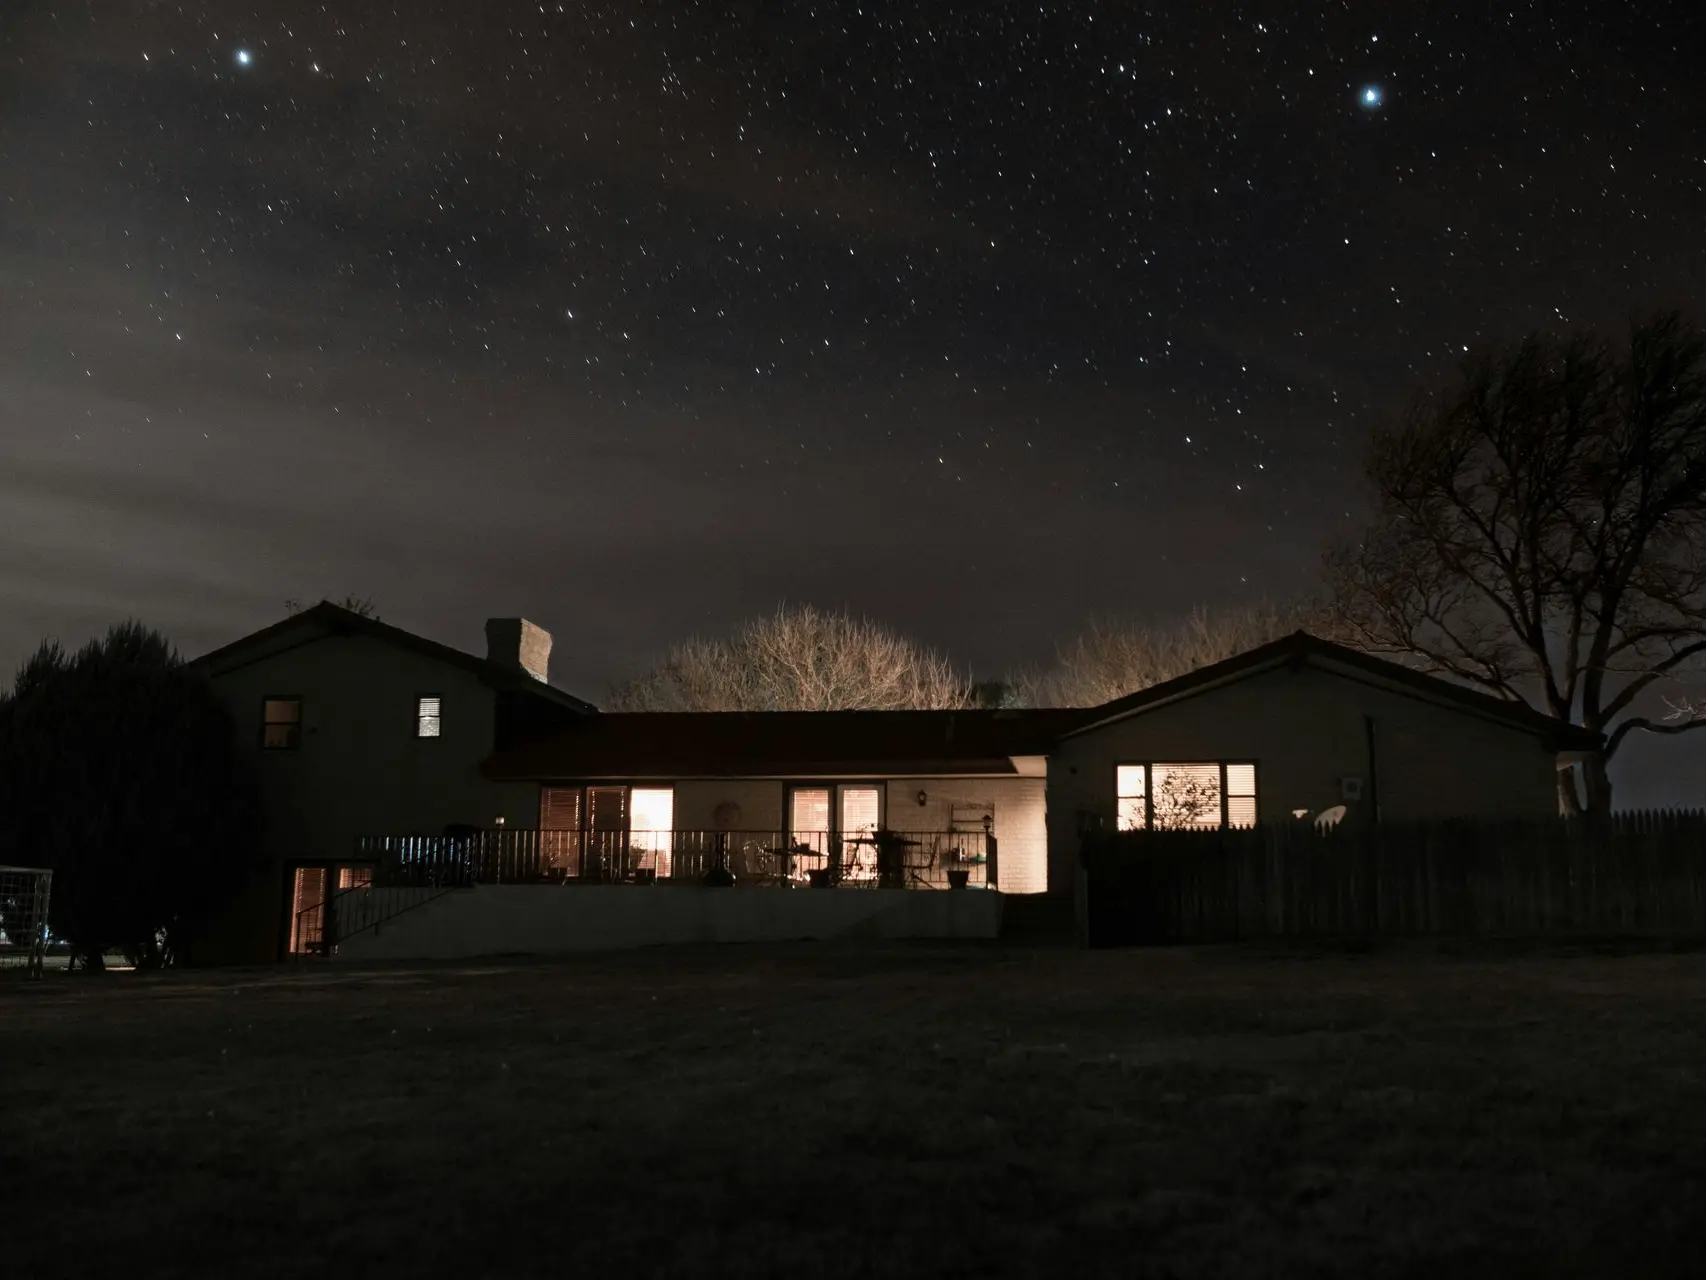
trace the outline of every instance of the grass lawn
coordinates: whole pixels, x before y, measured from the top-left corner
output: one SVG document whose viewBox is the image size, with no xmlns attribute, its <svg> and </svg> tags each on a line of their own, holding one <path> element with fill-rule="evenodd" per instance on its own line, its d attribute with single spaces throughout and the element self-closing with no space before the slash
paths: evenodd
<svg viewBox="0 0 1706 1280">
<path fill-rule="evenodd" d="M 960 946 L 796 946 L 626 953 L 549 964 L 305 970 L 0 981 L 0 1264 L 18 1276 L 808 1276 L 1343 1275 L 1701 1275 L 1706 1262 L 1706 954 L 1336 954 L 1240 950 L 1102 952 Z"/>
</svg>

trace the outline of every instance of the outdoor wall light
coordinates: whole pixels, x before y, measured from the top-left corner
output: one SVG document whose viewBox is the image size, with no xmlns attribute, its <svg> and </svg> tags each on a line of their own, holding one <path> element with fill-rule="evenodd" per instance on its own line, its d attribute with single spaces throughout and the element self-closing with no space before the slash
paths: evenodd
<svg viewBox="0 0 1706 1280">
<path fill-rule="evenodd" d="M 928 798 L 926 790 L 920 789 L 917 793 L 916 797 L 918 805 L 923 808 L 927 803 Z"/>
</svg>

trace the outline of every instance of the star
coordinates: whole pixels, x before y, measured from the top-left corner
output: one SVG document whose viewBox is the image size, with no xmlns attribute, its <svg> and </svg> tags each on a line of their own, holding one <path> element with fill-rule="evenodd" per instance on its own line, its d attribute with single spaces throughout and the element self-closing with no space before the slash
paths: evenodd
<svg viewBox="0 0 1706 1280">
<path fill-rule="evenodd" d="M 235 55 L 235 59 L 238 65 L 242 67 L 247 67 L 251 65 L 253 57 L 250 51 L 246 49 L 238 49 Z"/>
<path fill-rule="evenodd" d="M 1383 89 L 1378 85 L 1370 84 L 1364 86 L 1360 92 L 1359 99 L 1363 109 L 1371 111 L 1379 110 L 1383 104 L 1384 96 Z"/>
</svg>

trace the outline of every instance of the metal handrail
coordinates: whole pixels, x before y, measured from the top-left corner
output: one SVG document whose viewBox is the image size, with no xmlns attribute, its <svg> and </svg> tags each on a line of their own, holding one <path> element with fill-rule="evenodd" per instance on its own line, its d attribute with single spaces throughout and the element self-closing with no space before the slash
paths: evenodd
<svg viewBox="0 0 1706 1280">
<path fill-rule="evenodd" d="M 985 831 L 883 831 L 861 832 L 690 829 L 601 831 L 500 828 L 440 836 L 368 836 L 357 841 L 356 859 L 372 867 L 375 886 L 456 887 L 477 884 L 699 882 L 716 867 L 731 872 L 737 884 L 781 886 L 808 884 L 813 871 L 823 872 L 832 883 L 849 887 L 902 883 L 907 887 L 947 888 L 951 872 L 965 871 L 969 885 L 987 885 L 993 838 Z M 877 853 L 886 840 L 904 841 L 899 881 Z"/>
</svg>

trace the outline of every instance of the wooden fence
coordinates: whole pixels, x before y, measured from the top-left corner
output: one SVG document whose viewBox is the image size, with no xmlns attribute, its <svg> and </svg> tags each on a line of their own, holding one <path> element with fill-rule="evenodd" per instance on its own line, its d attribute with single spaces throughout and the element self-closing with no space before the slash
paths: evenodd
<svg viewBox="0 0 1706 1280">
<path fill-rule="evenodd" d="M 1706 935 L 1706 812 L 1702 811 L 1627 812 L 1598 820 L 1437 821 L 1319 830 L 1305 823 L 1263 825 L 1246 829 L 1147 831 L 1092 835 L 1081 850 L 1087 888 L 1086 920 L 1091 945 L 1230 940 L 1261 937 L 1448 935 L 1479 936 Z"/>
</svg>

